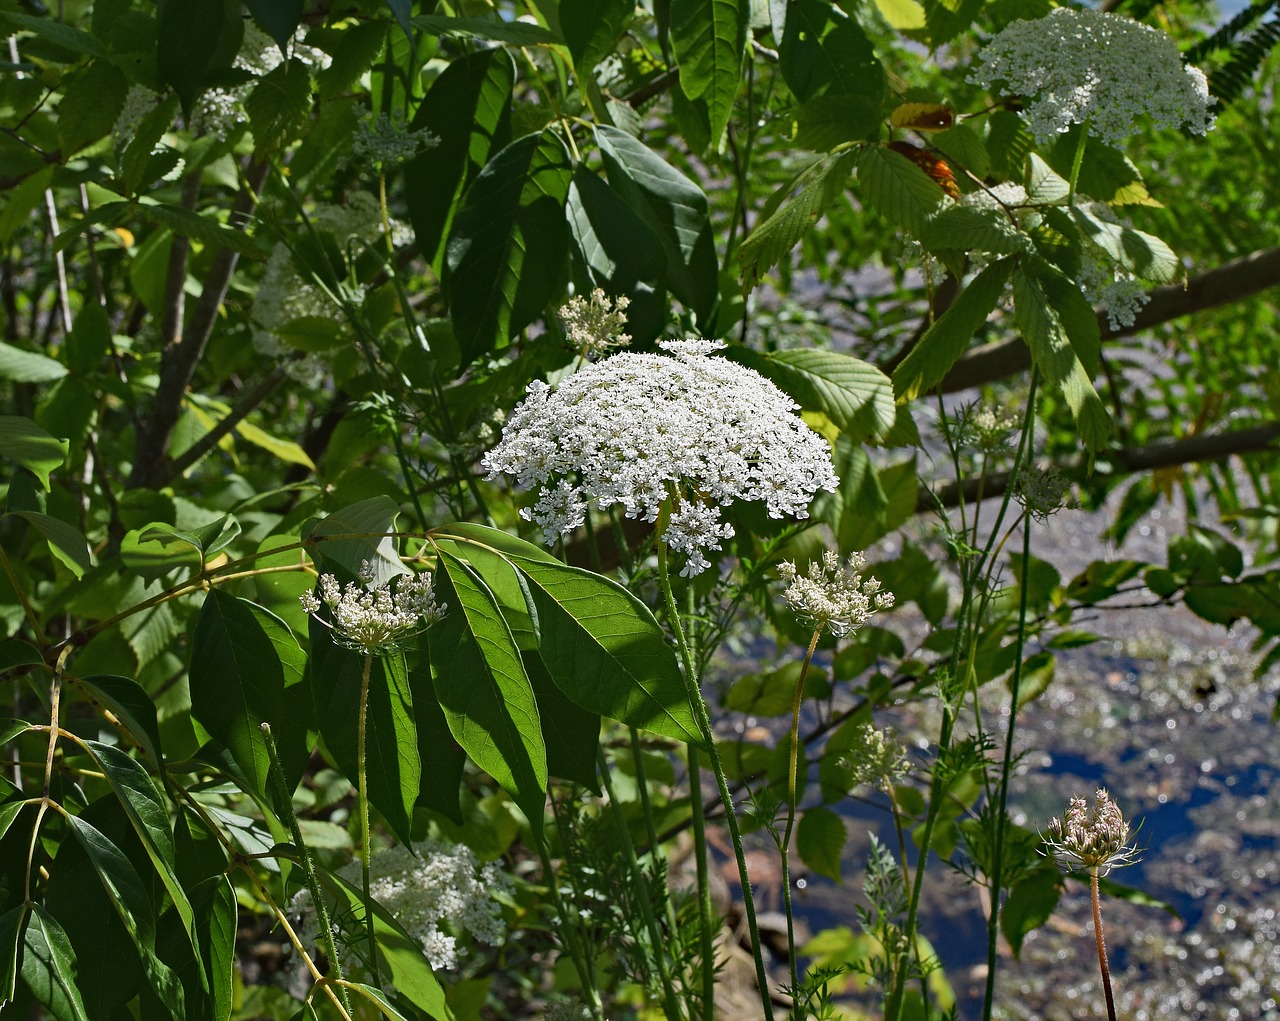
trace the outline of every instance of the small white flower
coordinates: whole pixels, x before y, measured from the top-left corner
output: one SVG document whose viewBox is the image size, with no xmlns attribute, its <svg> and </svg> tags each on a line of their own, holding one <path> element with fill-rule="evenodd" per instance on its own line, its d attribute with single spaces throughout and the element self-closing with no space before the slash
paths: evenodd
<svg viewBox="0 0 1280 1021">
<path fill-rule="evenodd" d="M 672 511 L 661 537 L 668 547 L 689 557 L 682 574 L 695 575 L 711 566 L 705 552 L 721 549 L 721 542 L 734 534 L 721 518 L 721 509 L 737 501 L 764 501 L 770 517 L 804 517 L 817 489 L 834 490 L 838 483 L 827 443 L 794 414 L 798 406 L 772 383 L 754 371 L 708 353 L 720 347 L 719 342 L 687 341 L 662 344 L 673 355 L 618 353 L 565 379 L 556 391 L 536 380 L 506 423 L 501 441 L 482 461 L 491 478 L 507 473 L 537 494 L 535 505 L 521 514 L 540 525 L 548 545 L 582 524 L 589 507 L 621 506 L 626 517 L 656 522 L 665 503 Z"/>
<path fill-rule="evenodd" d="M 397 576 L 393 584 L 368 588 L 374 577 L 373 566 L 366 560 L 361 567 L 361 584 L 349 582 L 344 591 L 333 574 L 322 574 L 319 578 L 320 598 L 312 592 L 303 593 L 299 600 L 303 610 L 329 629 L 339 644 L 371 655 L 390 650 L 443 617 L 447 608 L 435 600 L 432 575 L 424 573 Z M 333 620 L 327 620 L 321 614 L 322 607 L 327 607 Z"/>
<path fill-rule="evenodd" d="M 1059 7 L 1042 19 L 1013 21 L 983 48 L 968 81 L 1010 95 L 1034 97 L 1023 112 L 1035 138 L 1043 143 L 1077 123 L 1087 123 L 1089 132 L 1108 144 L 1119 145 L 1136 131 L 1136 119 L 1145 113 L 1160 127 L 1187 126 L 1193 133 L 1204 134 L 1213 126 L 1206 78 L 1198 68 L 1184 67 L 1174 41 L 1163 32 L 1118 14 Z"/>
<path fill-rule="evenodd" d="M 835 552 L 824 551 L 821 565 L 815 561 L 809 565 L 808 573 L 802 575 L 793 563 L 786 562 L 779 564 L 779 572 L 788 585 L 783 598 L 794 613 L 817 630 L 826 629 L 839 638 L 857 630 L 878 610 L 891 608 L 894 604 L 894 594 L 880 591 L 881 583 L 873 577 L 864 579 L 861 573 L 866 568 L 866 560 L 861 552 L 852 553 L 844 570 Z"/>
<path fill-rule="evenodd" d="M 569 345 L 585 357 L 600 355 L 613 348 L 628 346 L 632 337 L 622 332 L 626 324 L 626 311 L 631 299 L 623 295 L 611 301 L 601 288 L 596 288 L 589 297 L 575 296 L 558 310 Z"/>
<path fill-rule="evenodd" d="M 1137 315 L 1151 298 L 1145 287 L 1129 273 L 1118 267 L 1112 268 L 1101 260 L 1087 255 L 1082 260 L 1077 282 L 1084 296 L 1093 304 L 1107 314 L 1109 328 L 1114 331 L 1134 326 Z"/>
</svg>

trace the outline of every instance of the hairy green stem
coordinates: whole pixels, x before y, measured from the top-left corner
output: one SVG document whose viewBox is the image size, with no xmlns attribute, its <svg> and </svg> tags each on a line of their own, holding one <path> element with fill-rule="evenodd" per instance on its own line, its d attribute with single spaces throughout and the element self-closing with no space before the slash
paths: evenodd
<svg viewBox="0 0 1280 1021">
<path fill-rule="evenodd" d="M 1091 870 L 1091 898 L 1097 950 L 1109 1021 L 1118 1021 L 1114 1001 L 1100 908 L 1099 875 L 1096 867 Z"/>
<path fill-rule="evenodd" d="M 314 905 L 324 947 L 335 980 L 338 984 L 344 1007 L 349 1015 L 353 1011 L 346 988 L 341 985 L 343 976 L 326 903 L 323 897 L 313 860 L 303 837 L 298 819 L 292 804 L 292 797 L 284 776 L 270 724 L 264 721 L 260 726 L 269 758 L 270 771 L 277 793 L 277 812 L 283 816 L 299 854 L 308 890 Z"/>
<path fill-rule="evenodd" d="M 789 864 L 789 850 L 794 828 L 797 805 L 797 782 L 800 753 L 799 734 L 799 721 L 806 677 L 822 631 L 822 627 L 816 627 L 813 632 L 801 669 L 793 702 L 790 734 L 787 815 L 780 851 L 784 905 L 787 928 L 788 953 L 792 995 L 798 997 L 799 984 L 797 971 L 793 913 Z"/>
<path fill-rule="evenodd" d="M 689 696 L 717 783 L 737 863 L 749 936 L 751 942 L 761 1003 L 766 1021 L 773 1021 L 774 1016 L 750 881 L 733 799 L 715 741 L 710 719 L 709 709 L 700 689 L 699 679 L 684 631 L 671 586 L 667 548 L 660 540 L 656 545 L 659 570 L 658 574 L 669 618 L 685 671 L 685 679 Z M 691 744 L 689 750 L 691 792 L 699 787 L 699 779 L 696 772 L 697 752 Z M 693 805 L 695 838 L 699 829 L 704 825 L 698 805 Z M 708 1003 L 704 1009 L 713 1010 L 713 1003 Z"/>
<path fill-rule="evenodd" d="M 358 777 L 357 794 L 361 839 L 362 890 L 369 955 L 369 964 L 374 985 L 380 985 L 374 922 L 374 913 L 370 885 L 371 840 L 367 788 L 366 740 L 368 695 L 371 673 L 372 655 L 366 653 L 363 657 L 363 664 L 358 716 L 357 749 L 357 767 Z"/>
<path fill-rule="evenodd" d="M 667 965 L 666 948 L 653 911 L 648 886 L 639 865 L 629 827 L 611 781 L 608 763 L 601 748 L 597 752 L 602 782 L 608 798 L 629 872 L 635 882 L 635 890 L 644 924 L 648 931 L 652 950 L 652 959 L 662 986 L 664 1009 L 669 1020 L 678 1021 L 681 1017 Z"/>
</svg>

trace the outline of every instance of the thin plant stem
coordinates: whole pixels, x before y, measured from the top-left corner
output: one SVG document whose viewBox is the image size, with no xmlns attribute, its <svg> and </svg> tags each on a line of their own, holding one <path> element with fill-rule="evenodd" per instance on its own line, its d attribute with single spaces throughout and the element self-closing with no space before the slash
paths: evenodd
<svg viewBox="0 0 1280 1021">
<path fill-rule="evenodd" d="M 660 583 L 663 593 L 668 615 L 685 671 L 685 678 L 691 705 L 694 710 L 717 784 L 738 868 L 744 908 L 752 948 L 761 1003 L 766 1021 L 773 1021 L 774 1016 L 750 881 L 733 799 L 714 738 L 707 704 L 700 690 L 699 680 L 672 591 L 666 545 L 660 541 L 656 544 Z M 697 750 L 690 744 L 689 750 L 691 792 L 699 786 L 697 774 L 693 772 L 697 761 Z M 694 805 L 695 840 L 698 829 L 704 825 L 699 809 Z M 713 1004 L 708 1004 L 706 1009 L 713 1009 Z"/>
<path fill-rule="evenodd" d="M 648 852 L 655 865 L 664 877 L 668 875 L 668 861 L 662 844 L 657 833 L 647 783 L 647 778 L 638 731 L 633 725 L 628 727 L 633 762 L 649 847 Z M 677 924 L 674 907 L 671 899 L 667 897 L 666 904 L 667 921 L 671 931 L 675 932 Z"/>
<path fill-rule="evenodd" d="M 699 893 L 699 912 L 701 921 L 700 944 L 702 963 L 703 1016 L 709 1021 L 714 1020 L 714 986 L 715 980 L 713 922 L 715 914 L 711 896 L 703 801 L 700 773 L 700 758 L 696 747 L 691 742 L 687 747 L 687 768 L 689 776 L 691 821 L 693 833 L 696 874 Z"/>
<path fill-rule="evenodd" d="M 284 818 L 298 851 L 309 893 L 316 911 L 317 920 L 326 955 L 335 979 L 338 984 L 345 1009 L 349 1015 L 352 1009 L 348 993 L 341 983 L 343 976 L 326 903 L 323 897 L 312 857 L 303 837 L 298 819 L 293 807 L 291 794 L 284 776 L 270 724 L 264 721 L 260 726 L 268 754 L 271 774 L 277 793 L 277 811 Z"/>
<path fill-rule="evenodd" d="M 374 985 L 380 985 L 374 925 L 374 914 L 370 886 L 370 864 L 371 858 L 369 810 L 367 791 L 366 739 L 368 694 L 373 656 L 367 653 L 363 657 L 363 664 L 358 716 L 357 749 L 357 768 L 358 778 L 357 797 L 361 836 L 362 892 L 371 971 Z"/>
<path fill-rule="evenodd" d="M 662 986 L 664 1007 L 667 1018 L 677 1021 L 683 1016 L 678 1007 L 666 960 L 666 948 L 653 912 L 647 884 L 640 869 L 629 827 L 611 782 L 609 766 L 602 749 L 597 749 L 597 753 L 602 782 L 607 795 L 628 869 L 635 881 L 635 889 L 643 921 L 650 937 L 653 962 Z"/>
<path fill-rule="evenodd" d="M 559 937 L 565 944 L 578 974 L 584 995 L 588 999 L 593 1018 L 597 1021 L 603 1021 L 603 1007 L 596 987 L 594 973 L 588 957 L 583 952 L 578 940 L 576 925 L 571 924 L 559 888 L 558 878 L 545 845 L 545 840 L 539 839 L 535 842 L 556 911 L 561 923 L 557 929 Z M 558 831 L 567 857 L 567 846 L 556 800 L 553 795 L 549 800 Z M 568 872 L 572 883 L 574 878 L 574 870 L 569 867 Z"/>
<path fill-rule="evenodd" d="M 1087 142 L 1089 123 L 1087 118 L 1081 125 L 1079 138 L 1073 158 L 1067 201 L 1068 206 L 1073 204 L 1076 193 L 1078 180 L 1082 164 Z"/>
<path fill-rule="evenodd" d="M 1103 927 L 1100 909 L 1099 872 L 1095 867 L 1091 872 L 1091 895 L 1096 944 L 1109 1021 L 1117 1021 Z"/>
<path fill-rule="evenodd" d="M 788 955 L 792 994 L 797 995 L 799 987 L 795 947 L 794 924 L 789 866 L 789 850 L 794 828 L 797 803 L 798 762 L 800 757 L 799 722 L 806 677 L 823 628 L 819 627 L 814 629 L 801 669 L 794 697 L 790 732 L 787 813 L 785 827 L 780 849 L 784 906 L 787 928 Z"/>
</svg>

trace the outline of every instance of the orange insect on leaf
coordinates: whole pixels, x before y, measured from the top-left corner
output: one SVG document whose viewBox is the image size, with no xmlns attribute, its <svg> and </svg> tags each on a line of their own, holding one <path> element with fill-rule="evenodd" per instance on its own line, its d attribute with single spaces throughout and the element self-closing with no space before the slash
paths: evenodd
<svg viewBox="0 0 1280 1021">
<path fill-rule="evenodd" d="M 950 166 L 944 160 L 921 148 L 903 141 L 889 142 L 888 147 L 913 162 L 941 187 L 945 193 L 955 200 L 959 199 L 960 193 Z"/>
</svg>

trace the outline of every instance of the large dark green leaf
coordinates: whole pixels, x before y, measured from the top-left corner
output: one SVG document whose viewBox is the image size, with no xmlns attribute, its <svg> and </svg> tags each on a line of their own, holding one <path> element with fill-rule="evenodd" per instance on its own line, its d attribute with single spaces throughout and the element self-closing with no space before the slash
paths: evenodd
<svg viewBox="0 0 1280 1021">
<path fill-rule="evenodd" d="M 467 754 L 454 738 L 432 683 L 428 661 L 427 641 L 421 641 L 421 664 L 409 670 L 409 682 L 413 700 L 422 777 L 416 805 L 440 813 L 460 826 L 463 822 L 459 796 Z"/>
<path fill-rule="evenodd" d="M 636 214 L 657 232 L 667 257 L 667 288 L 699 317 L 700 322 L 710 321 L 718 298 L 718 266 L 708 212 L 707 198 L 699 186 L 634 137 L 618 129 L 601 125 L 596 131 L 609 183 Z"/>
<path fill-rule="evenodd" d="M 48 490 L 50 473 L 64 463 L 69 445 L 67 440 L 55 438 L 29 418 L 0 414 L 0 456 L 13 461 L 32 472 L 39 478 L 44 488 Z"/>
<path fill-rule="evenodd" d="M 172 86 L 179 97 L 185 110 L 189 112 L 195 99 L 205 85 L 208 72 L 215 67 L 230 67 L 238 50 L 243 33 L 240 0 L 209 0 L 193 4 L 185 0 L 161 0 L 157 8 L 157 62 L 162 81 Z"/>
<path fill-rule="evenodd" d="M 806 810 L 800 818 L 796 833 L 796 849 L 802 860 L 810 869 L 837 882 L 841 881 L 841 868 L 842 852 L 848 835 L 843 819 L 830 809 L 823 806 L 815 806 Z"/>
<path fill-rule="evenodd" d="M 702 742 L 676 656 L 660 625 L 646 606 L 625 588 L 608 578 L 578 568 L 512 556 L 511 561 L 527 580 L 531 609 L 536 611 L 540 654 L 556 684 L 576 703 L 587 710 L 682 741 Z"/>
<path fill-rule="evenodd" d="M 1045 867 L 1037 870 L 1014 884 L 1000 914 L 1000 926 L 1013 952 L 1015 959 L 1019 957 L 1025 936 L 1048 920 L 1057 904 L 1063 888 L 1063 878 L 1056 868 Z"/>
<path fill-rule="evenodd" d="M 1037 277 L 1020 270 L 1014 274 L 1013 285 L 1015 306 L 1014 318 L 1031 352 L 1033 360 L 1048 384 L 1061 391 L 1076 420 L 1081 438 L 1089 450 L 1100 450 L 1111 436 L 1111 420 L 1089 376 L 1073 348 L 1061 315 L 1050 301 Z"/>
<path fill-rule="evenodd" d="M 732 112 L 734 102 L 743 84 L 742 69 L 751 6 L 748 0 L 670 0 L 670 38 L 680 71 L 680 87 L 690 100 L 705 99 L 710 119 L 712 146 L 718 146 Z"/>
<path fill-rule="evenodd" d="M 235 890 L 228 876 L 220 874 L 209 878 L 192 892 L 192 903 L 199 921 L 200 943 L 203 965 L 207 972 L 210 997 L 211 1021 L 227 1021 L 231 1014 L 236 980 L 236 939 L 238 920 L 238 907 Z"/>
<path fill-rule="evenodd" d="M 428 129 L 440 141 L 405 165 L 404 178 L 410 218 L 422 256 L 434 264 L 453 217 L 462 188 L 468 186 L 492 153 L 504 147 L 509 140 L 514 64 L 504 49 L 486 49 L 453 60 L 431 86 L 412 120 L 413 130 Z"/>
<path fill-rule="evenodd" d="M 188 937 L 194 947 L 196 938 L 192 908 L 175 872 L 175 849 L 165 804 L 150 777 L 140 764 L 120 749 L 92 741 L 83 741 L 84 746 L 97 763 L 116 795 L 171 898 Z"/>
<path fill-rule="evenodd" d="M 492 593 L 468 566 L 444 549 L 440 549 L 439 594 L 449 607 L 446 617 L 428 633 L 431 672 L 438 698 L 454 736 L 471 758 L 511 794 L 537 832 L 541 829 L 547 780 L 546 752 L 534 693 L 514 640 Z"/>
<path fill-rule="evenodd" d="M 245 0 L 245 4 L 256 19 L 278 45 L 283 53 L 287 51 L 299 24 L 306 4 L 306 0 Z"/>
<path fill-rule="evenodd" d="M 580 78 L 590 80 L 596 65 L 612 52 L 620 36 L 635 15 L 636 5 L 630 0 L 560 0 L 559 15 L 566 42 Z"/>
<path fill-rule="evenodd" d="M 25 945 L 22 963 L 22 977 L 36 999 L 48 1009 L 55 1021 L 90 1021 L 78 984 L 77 962 L 69 940 L 61 925 L 38 903 L 32 906 L 25 934 Z"/>
<path fill-rule="evenodd" d="M 465 200 L 452 225 L 446 256 L 448 271 L 446 282 L 454 328 L 464 363 L 506 345 L 509 338 L 540 315 L 561 281 L 568 248 L 568 229 L 563 211 L 573 170 L 568 153 L 558 132 L 547 130 L 515 140 L 488 162 L 466 193 Z"/>
<path fill-rule="evenodd" d="M 418 797 L 421 772 L 413 699 L 402 655 L 372 657 L 367 701 L 365 763 L 369 801 L 403 842 L 409 842 L 413 808 Z M 358 724 L 364 657 L 358 652 L 337 646 L 321 625 L 311 623 L 312 685 L 319 730 L 332 757 L 354 785 L 358 776 Z"/>
<path fill-rule="evenodd" d="M 1003 259 L 992 264 L 985 269 L 961 291 L 953 303 L 933 324 L 897 368 L 892 376 L 894 388 L 900 401 L 910 401 L 936 386 L 964 351 L 969 341 L 982 326 L 999 301 L 1014 266 L 1013 259 Z"/>
<path fill-rule="evenodd" d="M 53 516 L 33 511 L 12 511 L 8 516 L 21 518 L 48 541 L 50 552 L 60 561 L 79 579 L 93 566 L 87 540 L 75 527 Z"/>
<path fill-rule="evenodd" d="M 271 71 L 257 83 L 245 101 L 245 109 L 248 114 L 256 151 L 263 154 L 273 154 L 299 138 L 306 123 L 311 106 L 311 80 L 309 68 L 300 59 L 292 58 Z"/>
<path fill-rule="evenodd" d="M 549 774 L 599 792 L 599 784 L 596 773 L 600 736 L 601 720 L 600 715 L 584 709 L 568 698 L 554 682 L 537 653 L 524 653 L 522 658 L 536 698 L 547 756 Z"/>
<path fill-rule="evenodd" d="M 189 672 L 192 713 L 211 736 L 224 744 L 258 795 L 269 796 L 269 759 L 261 730 L 263 722 L 270 723 L 280 751 L 281 764 L 290 790 L 297 784 L 308 756 L 306 700 L 302 695 L 304 656 L 287 625 L 265 609 L 215 588 L 208 594 L 200 612 L 193 637 Z"/>
<path fill-rule="evenodd" d="M 25 904 L 20 903 L 0 916 L 0 1007 L 14 998 L 18 973 L 19 949 L 23 943 L 27 908 Z"/>
<path fill-rule="evenodd" d="M 834 5 L 822 0 L 793 0 L 787 5 L 785 27 L 778 51 L 779 62 L 785 81 L 800 102 L 804 103 L 823 95 L 862 96 L 878 106 L 883 100 L 886 89 L 886 76 L 872 46 L 856 21 L 845 15 Z"/>
<path fill-rule="evenodd" d="M 580 258 L 593 284 L 613 296 L 626 295 L 632 299 L 627 314 L 627 329 L 634 339 L 644 343 L 659 335 L 667 319 L 665 286 L 666 260 L 661 242 L 655 233 L 607 183 L 580 164 L 575 171 L 567 202 L 568 223 Z"/>
</svg>

